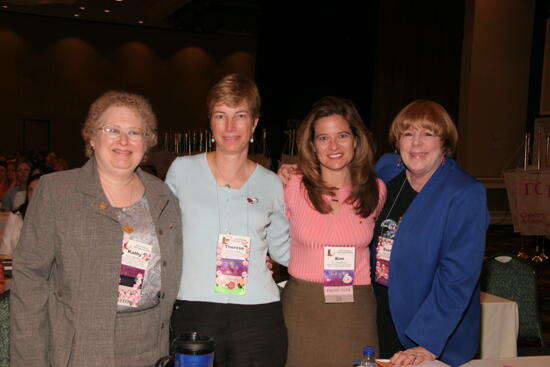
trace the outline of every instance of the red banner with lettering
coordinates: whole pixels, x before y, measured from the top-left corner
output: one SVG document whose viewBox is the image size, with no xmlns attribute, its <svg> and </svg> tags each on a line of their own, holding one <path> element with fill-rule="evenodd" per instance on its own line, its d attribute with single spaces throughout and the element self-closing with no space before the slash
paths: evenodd
<svg viewBox="0 0 550 367">
<path fill-rule="evenodd" d="M 515 232 L 519 232 L 523 235 L 543 235 L 550 238 L 550 171 L 525 171 L 520 169 L 509 170 L 504 172 L 504 176 L 513 222 Z"/>
</svg>

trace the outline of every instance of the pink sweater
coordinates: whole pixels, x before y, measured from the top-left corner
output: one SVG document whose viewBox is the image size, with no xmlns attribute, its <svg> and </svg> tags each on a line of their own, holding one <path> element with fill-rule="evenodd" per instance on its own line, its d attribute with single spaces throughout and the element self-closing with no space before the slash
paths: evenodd
<svg viewBox="0 0 550 367">
<path fill-rule="evenodd" d="M 386 188 L 383 182 L 378 178 L 379 192 L 379 202 L 375 212 L 365 219 L 355 214 L 352 205 L 346 204 L 342 205 L 337 215 L 332 214 L 322 214 L 315 210 L 308 197 L 300 175 L 293 175 L 285 188 L 285 194 L 286 212 L 290 222 L 291 230 L 291 252 L 289 268 L 289 272 L 293 277 L 310 282 L 323 283 L 323 246 L 352 246 L 356 248 L 355 257 L 355 285 L 367 285 L 371 283 L 369 245 L 372 239 L 375 222 L 384 204 L 386 196 Z M 342 204 L 349 194 L 351 187 L 340 189 L 338 199 Z"/>
</svg>

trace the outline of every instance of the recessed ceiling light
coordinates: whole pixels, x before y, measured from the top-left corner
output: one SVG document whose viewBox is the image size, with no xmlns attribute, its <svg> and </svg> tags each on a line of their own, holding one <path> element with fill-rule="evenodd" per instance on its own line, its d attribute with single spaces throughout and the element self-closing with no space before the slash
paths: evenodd
<svg viewBox="0 0 550 367">
<path fill-rule="evenodd" d="M 110 13 L 112 11 L 109 9 L 104 9 L 105 14 L 106 13 Z"/>
<path fill-rule="evenodd" d="M 139 20 L 138 22 L 139 24 L 143 24 L 145 22 L 143 20 Z"/>
<path fill-rule="evenodd" d="M 8 5 L 4 5 L 6 4 L 2 5 L 2 8 L 7 9 L 8 7 Z"/>
<path fill-rule="evenodd" d="M 121 2 L 125 0 L 123 0 L 114 0 L 117 2 Z"/>
<path fill-rule="evenodd" d="M 74 17 L 78 17 L 81 15 L 77 13 L 76 14 L 75 12 Z"/>
<path fill-rule="evenodd" d="M 79 8 L 80 10 L 84 10 L 87 8 L 83 6 L 80 6 Z"/>
</svg>

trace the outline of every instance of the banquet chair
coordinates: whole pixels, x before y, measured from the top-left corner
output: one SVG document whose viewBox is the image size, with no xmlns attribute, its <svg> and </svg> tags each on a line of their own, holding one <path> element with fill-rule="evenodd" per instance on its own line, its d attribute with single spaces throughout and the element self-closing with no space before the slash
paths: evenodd
<svg viewBox="0 0 550 367">
<path fill-rule="evenodd" d="M 5 297 L 0 300 L 0 367 L 7 367 L 10 365 L 9 350 L 10 346 L 9 339 L 10 330 L 9 305 L 9 297 Z"/>
<path fill-rule="evenodd" d="M 539 320 L 538 303 L 538 293 L 536 273 L 533 265 L 526 261 L 515 257 L 507 254 L 489 257 L 484 263 L 481 276 L 481 290 L 494 295 L 514 301 L 518 304 L 519 314 L 519 339 L 538 339 L 540 347 L 544 348 L 544 340 L 542 336 Z"/>
</svg>

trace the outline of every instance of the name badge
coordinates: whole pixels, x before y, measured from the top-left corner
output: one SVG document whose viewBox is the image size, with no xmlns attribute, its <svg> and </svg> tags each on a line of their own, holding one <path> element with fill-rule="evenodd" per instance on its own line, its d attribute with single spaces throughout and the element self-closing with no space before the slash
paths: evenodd
<svg viewBox="0 0 550 367">
<path fill-rule="evenodd" d="M 130 239 L 124 236 L 122 250 L 122 255 L 119 286 L 118 305 L 132 307 L 137 307 L 141 296 L 143 282 L 148 265 L 152 255 L 152 246 L 146 243 Z"/>
<path fill-rule="evenodd" d="M 375 282 L 382 285 L 387 286 L 389 281 L 390 259 L 394 240 L 390 238 L 386 238 L 379 236 L 376 249 L 376 257 L 375 278 Z"/>
<path fill-rule="evenodd" d="M 353 302 L 353 288 L 355 261 L 355 247 L 342 247 L 326 246 L 324 249 L 324 295 L 326 303 L 338 303 Z"/>
<path fill-rule="evenodd" d="M 248 276 L 250 249 L 250 237 L 246 236 L 240 236 L 228 234 L 220 234 L 218 240 L 216 264 L 216 277 L 215 292 L 228 294 L 245 295 L 248 281 Z"/>
</svg>

